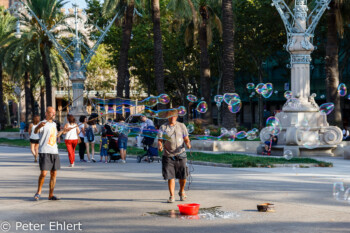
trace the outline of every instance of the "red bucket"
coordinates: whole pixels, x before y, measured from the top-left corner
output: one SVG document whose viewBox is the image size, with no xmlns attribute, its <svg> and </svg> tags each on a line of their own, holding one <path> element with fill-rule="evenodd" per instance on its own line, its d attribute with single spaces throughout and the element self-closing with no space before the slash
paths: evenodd
<svg viewBox="0 0 350 233">
<path fill-rule="evenodd" d="M 177 205 L 179 209 L 180 214 L 185 215 L 197 215 L 199 210 L 200 204 L 192 203 L 188 204 L 181 204 Z"/>
</svg>

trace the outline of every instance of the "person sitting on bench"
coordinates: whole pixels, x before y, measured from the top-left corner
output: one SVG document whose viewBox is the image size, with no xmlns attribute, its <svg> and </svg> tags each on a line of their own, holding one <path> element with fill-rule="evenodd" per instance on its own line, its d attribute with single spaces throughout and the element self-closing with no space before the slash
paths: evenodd
<svg viewBox="0 0 350 233">
<path fill-rule="evenodd" d="M 278 141 L 278 139 L 277 135 L 274 135 L 274 131 L 273 130 L 271 135 L 270 133 L 270 139 L 267 141 L 265 141 L 265 151 L 263 152 L 267 152 L 266 153 L 271 151 L 271 147 L 277 145 Z"/>
</svg>

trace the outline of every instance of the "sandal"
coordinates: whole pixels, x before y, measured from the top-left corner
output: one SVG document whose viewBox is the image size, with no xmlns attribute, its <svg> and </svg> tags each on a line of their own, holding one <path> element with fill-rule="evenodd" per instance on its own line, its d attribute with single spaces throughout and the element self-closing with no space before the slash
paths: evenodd
<svg viewBox="0 0 350 233">
<path fill-rule="evenodd" d="M 40 194 L 36 193 L 34 196 L 34 199 L 37 201 L 39 201 L 40 197 Z"/>
<path fill-rule="evenodd" d="M 170 196 L 168 200 L 166 201 L 169 203 L 174 203 L 175 201 L 175 197 L 174 196 Z"/>
<path fill-rule="evenodd" d="M 185 201 L 187 199 L 187 195 L 183 192 L 183 193 L 180 192 L 178 193 L 180 197 L 180 201 Z"/>
<path fill-rule="evenodd" d="M 51 196 L 53 197 L 49 197 L 48 200 L 59 200 L 61 199 L 55 196 Z"/>
</svg>

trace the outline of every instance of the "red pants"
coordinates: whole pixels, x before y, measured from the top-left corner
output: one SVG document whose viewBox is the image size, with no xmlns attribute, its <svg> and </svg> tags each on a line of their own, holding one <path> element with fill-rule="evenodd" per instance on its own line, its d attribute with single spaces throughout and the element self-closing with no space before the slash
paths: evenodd
<svg viewBox="0 0 350 233">
<path fill-rule="evenodd" d="M 70 162 L 70 164 L 73 164 L 75 160 L 75 149 L 78 143 L 78 139 L 74 140 L 65 140 L 66 148 L 67 146 L 68 155 Z"/>
</svg>

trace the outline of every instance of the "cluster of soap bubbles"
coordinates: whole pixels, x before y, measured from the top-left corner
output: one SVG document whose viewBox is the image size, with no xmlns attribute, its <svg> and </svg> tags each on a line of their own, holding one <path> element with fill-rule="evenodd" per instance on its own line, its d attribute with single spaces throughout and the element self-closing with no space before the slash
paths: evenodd
<svg viewBox="0 0 350 233">
<path fill-rule="evenodd" d="M 145 108 L 143 114 L 148 117 L 152 118 L 161 119 L 167 119 L 174 116 L 185 116 L 187 112 L 185 107 L 183 106 L 179 106 L 181 107 L 170 109 L 153 110 L 149 108 Z"/>
<path fill-rule="evenodd" d="M 227 137 L 229 141 L 233 141 L 236 139 L 242 139 L 246 138 L 249 140 L 254 140 L 258 137 L 259 133 L 259 130 L 255 128 L 247 132 L 243 131 L 239 131 L 238 133 L 236 128 L 230 128 L 232 129 L 228 130 L 225 128 L 220 128 L 220 136 L 216 137 L 212 136 L 210 136 L 210 129 L 205 129 L 204 131 L 204 135 L 193 135 L 196 139 L 201 140 L 221 140 L 224 138 L 222 137 Z M 187 127 L 188 133 L 191 134 L 194 132 L 194 125 L 190 123 Z"/>
<path fill-rule="evenodd" d="M 272 83 L 268 83 L 264 84 L 265 83 L 260 83 L 256 85 L 255 88 L 256 93 L 257 93 L 261 95 L 265 98 L 269 98 L 274 93 L 273 90 L 273 85 Z M 253 90 L 254 88 L 254 84 L 252 83 L 248 83 L 247 85 L 247 89 L 249 90 Z M 252 93 L 251 96 L 252 98 Z"/>
<path fill-rule="evenodd" d="M 223 95 L 217 95 L 214 97 L 214 101 L 215 101 L 218 108 L 220 108 L 221 105 L 224 99 Z"/>
<path fill-rule="evenodd" d="M 140 105 L 144 105 L 148 107 L 153 107 L 157 105 L 158 103 L 163 104 L 168 104 L 170 101 L 170 97 L 166 94 L 161 94 L 158 96 L 152 96 L 148 97 L 138 103 L 142 104 Z"/>
<path fill-rule="evenodd" d="M 226 93 L 223 95 L 223 99 L 226 104 L 228 104 L 228 108 L 231 113 L 238 113 L 240 110 L 242 106 L 242 102 L 240 97 L 239 94 L 235 93 Z"/>
<path fill-rule="evenodd" d="M 196 111 L 203 114 L 207 112 L 208 110 L 208 103 L 207 105 L 206 101 L 201 100 L 197 105 L 196 107 Z M 189 102 L 194 103 L 198 102 L 199 101 L 197 97 L 191 94 L 188 94 L 186 98 Z"/>
<path fill-rule="evenodd" d="M 349 205 L 350 203 L 350 187 L 346 187 L 343 182 L 335 182 L 333 185 L 333 198 L 337 200 L 338 201 L 343 201 L 348 203 Z"/>
</svg>

